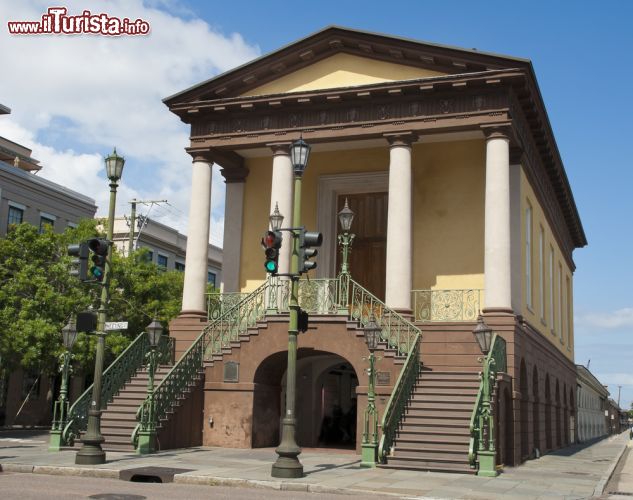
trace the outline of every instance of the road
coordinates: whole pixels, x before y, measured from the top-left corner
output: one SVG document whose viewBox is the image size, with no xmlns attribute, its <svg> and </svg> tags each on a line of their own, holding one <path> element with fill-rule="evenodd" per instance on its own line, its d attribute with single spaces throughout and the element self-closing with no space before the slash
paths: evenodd
<svg viewBox="0 0 633 500">
<path fill-rule="evenodd" d="M 163 484 L 126 482 L 121 480 L 84 477 L 53 476 L 37 474 L 0 472 L 0 497 L 4 500 L 38 500 L 42 499 L 53 500 L 85 499 L 106 500 L 142 500 L 146 499 L 159 500 L 175 499 L 190 500 L 204 499 L 223 500 L 269 500 L 272 496 L 279 499 L 340 500 L 344 498 L 368 498 L 379 500 L 394 499 L 394 496 L 377 496 L 364 494 L 343 496 L 334 494 L 280 491 L 265 489 L 191 485 L 168 483 Z"/>
</svg>

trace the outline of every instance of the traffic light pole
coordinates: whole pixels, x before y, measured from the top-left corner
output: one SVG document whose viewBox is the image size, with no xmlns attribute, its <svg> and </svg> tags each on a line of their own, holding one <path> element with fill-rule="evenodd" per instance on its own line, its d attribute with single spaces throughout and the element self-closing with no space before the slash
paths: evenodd
<svg viewBox="0 0 633 500">
<path fill-rule="evenodd" d="M 100 430 L 101 416 L 101 394 L 102 378 L 105 350 L 105 324 L 107 320 L 107 310 L 110 296 L 109 291 L 112 251 L 112 245 L 115 211 L 117 183 L 111 181 L 107 235 L 107 239 L 110 243 L 106 260 L 102 285 L 100 305 L 97 318 L 97 341 L 95 367 L 92 398 L 91 404 L 88 414 L 87 432 L 82 439 L 82 446 L 76 455 L 76 464 L 92 465 L 105 463 L 106 455 L 100 445 L 104 440 Z"/>
<path fill-rule="evenodd" d="M 296 396 L 296 367 L 299 305 L 298 299 L 299 259 L 299 235 L 293 230 L 293 248 L 291 260 L 291 290 L 289 307 L 290 311 L 288 337 L 288 363 L 286 377 L 286 411 L 282 423 L 282 440 L 276 451 L 278 458 L 272 467 L 271 477 L 286 478 L 296 478 L 303 477 L 303 467 L 297 456 L 302 452 L 296 442 L 296 418 L 295 414 Z M 295 175 L 293 215 L 292 227 L 296 228 L 301 226 L 301 187 L 302 179 L 301 175 Z"/>
</svg>

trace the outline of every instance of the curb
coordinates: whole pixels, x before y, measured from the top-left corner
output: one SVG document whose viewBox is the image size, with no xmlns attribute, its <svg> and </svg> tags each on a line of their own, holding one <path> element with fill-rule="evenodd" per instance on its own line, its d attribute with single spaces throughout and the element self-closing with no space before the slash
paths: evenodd
<svg viewBox="0 0 633 500">
<path fill-rule="evenodd" d="M 627 439 L 622 445 L 620 450 L 615 458 L 609 468 L 602 477 L 594 489 L 593 494 L 594 497 L 600 497 L 603 493 L 609 481 L 613 475 L 618 464 L 628 446 L 629 440 Z"/>
<path fill-rule="evenodd" d="M 350 488 L 343 488 L 303 482 L 273 481 L 183 474 L 174 474 L 173 483 L 182 484 L 190 484 L 212 486 L 237 487 L 283 491 L 292 491 L 346 495 L 376 495 L 402 497 L 400 493 L 383 492 Z M 116 469 L 69 467 L 59 466 L 38 466 L 23 464 L 0 464 L 0 472 L 27 473 L 64 476 L 76 476 L 113 479 L 119 479 L 120 471 Z"/>
</svg>

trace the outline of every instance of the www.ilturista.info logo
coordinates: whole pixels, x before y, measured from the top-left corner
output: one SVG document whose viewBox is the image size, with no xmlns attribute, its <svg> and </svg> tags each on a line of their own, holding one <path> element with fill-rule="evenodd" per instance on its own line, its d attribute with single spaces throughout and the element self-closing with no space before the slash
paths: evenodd
<svg viewBox="0 0 633 500">
<path fill-rule="evenodd" d="M 24 35 L 53 34 L 93 34 L 111 36 L 134 35 L 147 35 L 150 31 L 150 23 L 142 19 L 131 20 L 126 18 L 111 17 L 104 13 L 94 14 L 87 10 L 76 16 L 68 15 L 66 7 L 50 7 L 42 16 L 40 21 L 7 21 L 9 34 Z"/>
</svg>

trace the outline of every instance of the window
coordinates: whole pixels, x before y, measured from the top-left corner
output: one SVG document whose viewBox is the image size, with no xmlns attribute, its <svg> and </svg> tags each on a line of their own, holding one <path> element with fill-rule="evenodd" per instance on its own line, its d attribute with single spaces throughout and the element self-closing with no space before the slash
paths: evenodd
<svg viewBox="0 0 633 500">
<path fill-rule="evenodd" d="M 47 217 L 42 215 L 41 217 L 40 215 L 40 221 L 39 232 L 42 233 L 45 231 L 47 225 L 51 230 L 54 228 L 54 223 L 55 223 L 54 219 Z"/>
<path fill-rule="evenodd" d="M 182 272 L 184 272 L 185 268 L 185 264 L 180 262 L 175 262 L 175 270 Z"/>
<path fill-rule="evenodd" d="M 545 282 L 544 251 L 544 230 L 542 226 L 540 226 L 539 235 L 539 270 L 538 268 L 539 276 L 539 304 L 541 320 L 545 323 Z"/>
<path fill-rule="evenodd" d="M 532 297 L 533 293 L 532 286 L 532 208 L 529 202 L 525 212 L 525 265 L 526 295 L 526 301 L 527 307 L 531 309 L 533 305 Z"/>
<path fill-rule="evenodd" d="M 554 252 L 553 247 L 550 247 L 549 266 L 549 316 L 550 320 L 549 323 L 553 333 L 555 330 L 554 315 L 555 317 L 554 306 L 554 268 Z"/>
<path fill-rule="evenodd" d="M 558 283 L 557 306 L 557 329 L 560 336 L 560 341 L 563 342 L 562 319 L 562 298 L 563 294 L 562 279 L 562 266 L 559 262 L 558 271 Z"/>
<path fill-rule="evenodd" d="M 160 254 L 158 254 L 157 259 L 157 264 L 158 266 L 166 269 L 168 264 L 168 257 Z"/>
<path fill-rule="evenodd" d="M 211 284 L 215 289 L 216 285 L 216 274 L 210 271 L 208 271 L 208 274 L 207 278 L 208 284 Z"/>
<path fill-rule="evenodd" d="M 153 262 L 153 255 L 154 255 L 153 251 L 149 250 L 148 250 L 145 255 L 145 258 L 147 262 Z"/>
<path fill-rule="evenodd" d="M 8 217 L 8 226 L 20 224 L 23 222 L 24 210 L 20 208 L 13 206 L 9 206 Z"/>
<path fill-rule="evenodd" d="M 567 330 L 567 342 L 568 348 L 571 348 L 572 323 L 573 321 L 571 301 L 571 285 L 570 278 L 566 276 L 566 308 Z"/>
</svg>

